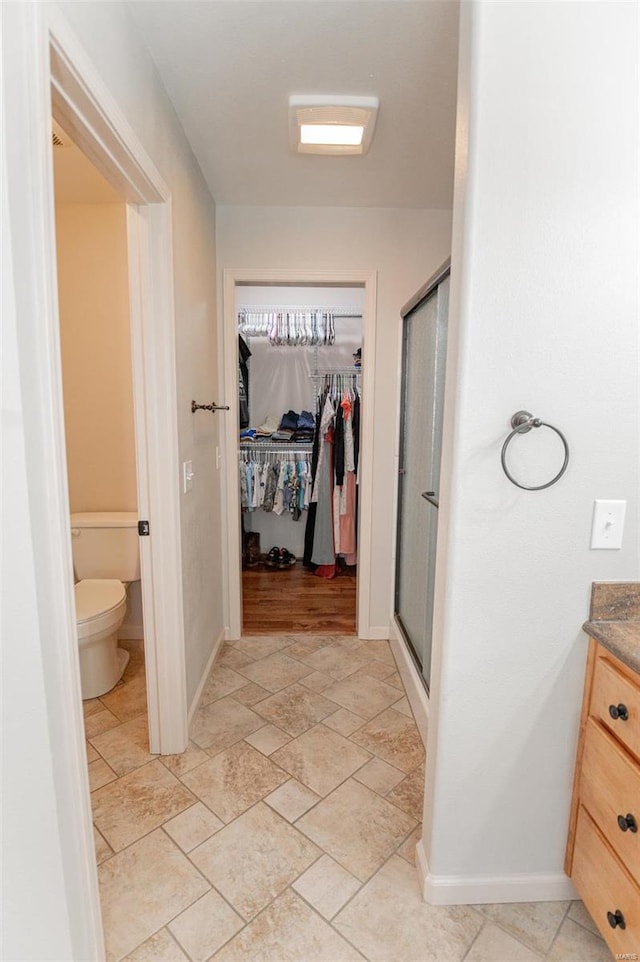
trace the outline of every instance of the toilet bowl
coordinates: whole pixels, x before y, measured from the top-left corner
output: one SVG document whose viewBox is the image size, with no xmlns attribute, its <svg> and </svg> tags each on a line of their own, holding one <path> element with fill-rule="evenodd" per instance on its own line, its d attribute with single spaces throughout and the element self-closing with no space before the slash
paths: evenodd
<svg viewBox="0 0 640 962">
<path fill-rule="evenodd" d="M 126 614 L 126 589 L 121 581 L 113 579 L 85 579 L 75 584 L 76 621 L 79 650 L 82 694 L 83 700 L 97 697 L 109 691 L 120 680 L 129 660 L 129 653 L 117 646 L 117 634 Z"/>
</svg>

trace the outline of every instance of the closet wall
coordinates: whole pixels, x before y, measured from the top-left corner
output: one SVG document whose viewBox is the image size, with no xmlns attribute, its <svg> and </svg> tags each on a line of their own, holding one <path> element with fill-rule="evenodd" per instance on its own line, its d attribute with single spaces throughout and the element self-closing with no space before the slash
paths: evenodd
<svg viewBox="0 0 640 962">
<path fill-rule="evenodd" d="M 335 319 L 335 343 L 330 346 L 273 346 L 266 337 L 245 337 L 252 354 L 249 363 L 249 401 L 250 427 L 257 427 L 271 414 L 279 420 L 287 410 L 316 412 L 316 396 L 322 382 L 310 377 L 317 363 L 319 370 L 338 368 L 353 368 L 353 353 L 362 345 L 362 316 L 354 318 L 341 317 Z M 343 308 L 348 313 L 363 315 L 364 289 L 349 287 L 311 287 L 237 286 L 236 291 L 236 315 L 241 308 L 254 306 Z M 244 513 L 244 530 L 259 532 L 262 552 L 268 552 L 272 546 L 284 547 L 302 559 L 307 512 L 296 522 L 289 514 L 277 515 L 259 509 Z M 292 443 L 292 450 L 299 449 Z"/>
</svg>

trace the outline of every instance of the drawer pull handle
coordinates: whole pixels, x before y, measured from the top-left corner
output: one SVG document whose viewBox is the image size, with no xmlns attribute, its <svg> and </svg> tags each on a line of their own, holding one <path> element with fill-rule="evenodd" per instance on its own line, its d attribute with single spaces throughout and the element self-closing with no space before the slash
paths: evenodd
<svg viewBox="0 0 640 962">
<path fill-rule="evenodd" d="M 627 721 L 629 717 L 628 708 L 623 704 L 621 703 L 617 705 L 609 705 L 609 713 L 612 719 L 617 720 Z"/>
<path fill-rule="evenodd" d="M 613 913 L 609 911 L 607 913 L 607 919 L 611 927 L 615 929 L 617 927 L 624 930 L 626 927 L 626 922 L 623 913 L 618 909 Z"/>
<path fill-rule="evenodd" d="M 618 825 L 621 831 L 626 832 L 627 830 L 637 834 L 638 828 L 637 822 L 633 814 L 629 813 L 625 816 L 619 814 L 617 818 Z"/>
</svg>

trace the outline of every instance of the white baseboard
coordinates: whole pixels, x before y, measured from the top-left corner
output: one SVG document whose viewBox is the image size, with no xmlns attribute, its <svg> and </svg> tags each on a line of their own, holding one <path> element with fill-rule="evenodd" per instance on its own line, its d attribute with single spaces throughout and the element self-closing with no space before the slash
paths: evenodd
<svg viewBox="0 0 640 962">
<path fill-rule="evenodd" d="M 393 618 L 389 635 L 390 645 L 412 709 L 420 735 L 426 750 L 429 712 L 429 698 L 414 662 L 401 635 L 395 620 Z"/>
<path fill-rule="evenodd" d="M 199 704 L 209 674 L 217 657 L 219 651 L 225 639 L 225 629 L 222 629 L 213 645 L 212 651 L 204 670 L 188 711 L 188 725 L 190 725 L 193 716 Z"/>
<path fill-rule="evenodd" d="M 118 630 L 117 635 L 118 639 L 131 640 L 139 640 L 144 638 L 144 632 L 143 625 L 127 624 L 123 624 Z"/>
<path fill-rule="evenodd" d="M 373 626 L 369 626 L 358 633 L 358 637 L 367 640 L 389 640 L 389 627 Z"/>
<path fill-rule="evenodd" d="M 431 905 L 453 905 L 575 900 L 579 897 L 571 881 L 564 873 L 532 874 L 518 874 L 503 876 L 435 876 L 430 873 L 422 844 L 420 840 L 416 847 L 416 865 L 424 900 Z"/>
</svg>

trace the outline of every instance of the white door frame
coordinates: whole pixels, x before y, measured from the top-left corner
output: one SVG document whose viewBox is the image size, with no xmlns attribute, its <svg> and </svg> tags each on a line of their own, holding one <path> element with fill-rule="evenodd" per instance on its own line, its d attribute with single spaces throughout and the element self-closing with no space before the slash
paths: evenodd
<svg viewBox="0 0 640 962">
<path fill-rule="evenodd" d="M 348 270 L 223 269 L 223 345 L 225 398 L 230 410 L 225 423 L 227 565 L 225 567 L 227 607 L 227 639 L 234 640 L 240 638 L 242 622 L 241 540 L 238 452 L 239 421 L 237 327 L 235 304 L 236 287 L 240 284 L 295 286 L 347 286 L 364 288 L 363 337 L 367 360 L 362 366 L 362 392 L 360 460 L 359 465 L 358 575 L 357 584 L 357 633 L 360 638 L 378 637 L 372 632 L 370 609 L 372 553 L 374 398 L 374 382 L 376 335 L 377 272 Z"/>
<path fill-rule="evenodd" d="M 18 347 L 24 407 L 26 457 L 29 470 L 29 496 L 42 648 L 61 852 L 65 867 L 66 895 L 75 958 L 104 959 L 104 950 L 88 782 L 73 589 L 58 313 L 51 119 L 54 114 L 110 182 L 127 198 L 131 317 L 139 509 L 151 522 L 151 537 L 141 539 L 151 751 L 171 754 L 185 749 L 188 737 L 183 623 L 174 340 L 174 311 L 170 192 L 86 54 L 54 4 L 16 4 L 7 18 L 14 47 L 7 70 L 16 84 L 7 116 L 7 175 L 16 192 L 16 207 L 9 206 L 19 329 Z"/>
</svg>

